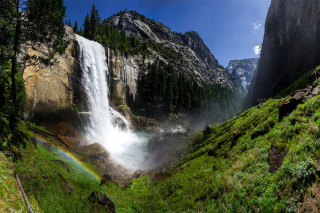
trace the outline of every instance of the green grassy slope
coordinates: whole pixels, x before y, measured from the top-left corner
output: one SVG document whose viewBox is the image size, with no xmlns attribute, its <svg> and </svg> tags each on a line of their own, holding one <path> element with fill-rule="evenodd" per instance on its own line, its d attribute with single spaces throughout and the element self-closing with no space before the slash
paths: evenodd
<svg viewBox="0 0 320 213">
<path fill-rule="evenodd" d="M 187 157 L 180 166 L 172 171 L 169 179 L 153 183 L 147 175 L 133 181 L 125 190 L 109 186 L 107 190 L 119 207 L 119 212 L 125 212 L 133 207 L 139 212 L 146 212 L 150 211 L 159 212 L 167 211 L 190 212 L 200 211 L 209 212 L 296 212 L 296 202 L 301 200 L 308 191 L 309 184 L 319 181 L 315 173 L 315 168 L 320 159 L 320 142 L 319 137 L 320 115 L 320 96 L 308 100 L 289 115 L 285 117 L 279 117 L 279 107 L 281 100 L 269 100 L 259 109 L 255 107 L 248 110 L 241 115 L 218 126 L 212 128 L 212 134 L 205 140 L 201 133 L 195 137 L 193 142 L 197 151 Z M 268 154 L 272 146 L 280 152 L 288 152 L 280 169 L 273 173 L 269 172 Z M 232 142 L 234 135 L 241 135 L 236 142 Z"/>
<path fill-rule="evenodd" d="M 279 107 L 284 100 L 269 100 L 261 108 L 253 107 L 235 118 L 212 128 L 212 133 L 205 139 L 202 133 L 194 135 L 190 147 L 191 154 L 187 156 L 179 166 L 166 173 L 167 179 L 153 182 L 151 176 L 147 175 L 134 179 L 129 185 L 119 188 L 115 182 L 109 182 L 105 185 L 99 187 L 99 182 L 91 175 L 61 153 L 39 144 L 35 147 L 31 141 L 32 133 L 26 129 L 25 123 L 21 122 L 18 128 L 24 138 L 25 145 L 15 145 L 16 149 L 20 150 L 21 158 L 14 167 L 21 177 L 22 184 L 33 205 L 38 206 L 39 212 L 104 212 L 105 208 L 93 200 L 84 208 L 86 202 L 92 192 L 106 193 L 114 204 L 116 212 L 264 212 L 295 212 L 299 201 L 303 207 L 304 198 L 310 195 L 310 187 L 317 187 L 318 179 L 316 168 L 320 161 L 320 95 L 313 98 L 308 99 L 288 116 L 279 117 Z M 279 154 L 287 153 L 282 165 L 275 173 L 269 172 L 270 166 L 268 160 L 269 152 L 272 147 L 277 149 Z M 99 174 L 99 169 L 83 156 L 73 153 L 85 163 L 88 168 Z M 66 179 L 73 189 L 72 194 L 66 191 L 64 180 L 59 176 L 58 172 Z M 51 137 L 45 139 L 57 147 L 65 148 Z M 66 163 L 62 166 L 59 160 Z"/>
</svg>

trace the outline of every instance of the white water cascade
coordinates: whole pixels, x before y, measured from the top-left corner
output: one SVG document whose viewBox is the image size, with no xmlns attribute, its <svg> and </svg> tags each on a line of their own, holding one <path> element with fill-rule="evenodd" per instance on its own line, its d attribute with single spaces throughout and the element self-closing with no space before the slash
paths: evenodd
<svg viewBox="0 0 320 213">
<path fill-rule="evenodd" d="M 90 114 L 85 130 L 85 133 L 88 139 L 93 143 L 98 142 L 104 146 L 110 153 L 112 158 L 132 170 L 143 169 L 144 156 L 146 155 L 146 147 L 148 139 L 143 135 L 136 134 L 131 131 L 129 122 L 119 113 L 109 106 L 109 98 L 108 83 L 107 79 L 108 73 L 107 58 L 106 60 L 105 50 L 102 45 L 96 42 L 88 40 L 82 37 L 77 35 L 77 40 L 80 47 L 80 63 L 84 73 L 82 80 L 82 84 L 85 89 L 87 94 Z M 120 118 L 126 123 L 127 128 L 123 129 L 116 125 L 114 121 Z"/>
</svg>

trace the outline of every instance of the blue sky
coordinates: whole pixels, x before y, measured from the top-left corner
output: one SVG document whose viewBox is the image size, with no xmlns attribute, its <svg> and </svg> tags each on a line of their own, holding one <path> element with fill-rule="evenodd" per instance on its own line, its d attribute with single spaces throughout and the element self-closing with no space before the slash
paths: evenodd
<svg viewBox="0 0 320 213">
<path fill-rule="evenodd" d="M 230 60 L 257 57 L 260 55 L 255 54 L 254 47 L 262 43 L 263 39 L 265 19 L 271 0 L 65 0 L 67 19 L 71 19 L 72 25 L 76 20 L 82 26 L 85 15 L 91 11 L 92 4 L 95 4 L 100 15 L 103 20 L 125 9 L 131 10 L 135 10 L 149 18 L 160 22 L 171 28 L 175 32 L 184 32 L 192 30 L 198 32 L 201 37 L 214 55 L 218 60 L 220 64 L 226 67 Z"/>
</svg>

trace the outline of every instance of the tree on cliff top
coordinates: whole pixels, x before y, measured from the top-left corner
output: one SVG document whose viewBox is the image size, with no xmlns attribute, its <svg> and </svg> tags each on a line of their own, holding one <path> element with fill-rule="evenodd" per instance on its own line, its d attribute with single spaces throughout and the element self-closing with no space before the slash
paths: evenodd
<svg viewBox="0 0 320 213">
<path fill-rule="evenodd" d="M 0 33 L 10 31 L 11 37 L 7 37 L 8 41 L 7 43 L 0 43 L 1 46 L 5 45 L 9 45 L 11 50 L 11 77 L 12 85 L 10 98 L 12 102 L 9 122 L 11 129 L 13 129 L 18 110 L 16 109 L 17 105 L 15 76 L 18 64 L 35 63 L 41 62 L 48 66 L 53 64 L 54 52 L 63 53 L 67 45 L 63 40 L 63 37 L 65 32 L 63 20 L 66 8 L 63 4 L 63 0 L 0 0 L 0 19 L 2 23 L 0 26 Z M 23 44 L 34 47 L 40 47 L 41 44 L 45 44 L 49 47 L 47 52 L 44 52 L 44 57 L 31 56 L 21 51 L 21 45 Z"/>
</svg>

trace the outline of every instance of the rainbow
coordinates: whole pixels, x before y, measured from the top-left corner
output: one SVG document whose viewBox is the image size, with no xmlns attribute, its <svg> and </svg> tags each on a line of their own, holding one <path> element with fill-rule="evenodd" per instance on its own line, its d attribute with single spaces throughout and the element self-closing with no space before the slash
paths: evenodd
<svg viewBox="0 0 320 213">
<path fill-rule="evenodd" d="M 72 161 L 77 164 L 80 168 L 83 168 L 85 172 L 92 176 L 100 183 L 102 178 L 101 177 L 98 173 L 93 170 L 76 156 L 75 154 L 67 150 L 60 147 L 55 146 L 52 144 L 47 142 L 42 139 L 35 137 L 36 142 L 45 146 L 48 146 L 52 148 L 56 151 L 60 153 L 66 158 Z"/>
</svg>

